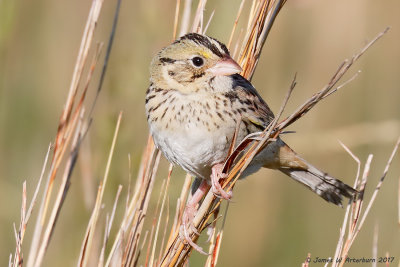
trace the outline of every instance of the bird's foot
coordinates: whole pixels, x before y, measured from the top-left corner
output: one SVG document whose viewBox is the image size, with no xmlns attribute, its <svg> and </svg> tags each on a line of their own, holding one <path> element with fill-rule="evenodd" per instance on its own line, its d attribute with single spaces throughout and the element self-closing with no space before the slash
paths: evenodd
<svg viewBox="0 0 400 267">
<path fill-rule="evenodd" d="M 185 242 L 191 246 L 197 251 L 202 254 L 208 255 L 204 250 L 193 241 L 191 237 L 192 233 L 197 235 L 201 235 L 197 229 L 194 224 L 194 221 L 197 210 L 197 205 L 205 194 L 210 188 L 207 181 L 204 179 L 190 199 L 187 204 L 184 211 L 182 218 L 182 223 L 180 227 L 179 235 L 182 241 Z"/>
<path fill-rule="evenodd" d="M 220 179 L 224 179 L 227 178 L 227 174 L 223 173 L 222 172 L 224 165 L 220 163 L 221 164 L 217 164 L 212 167 L 211 182 L 212 191 L 215 196 L 226 200 L 230 200 L 232 196 L 232 191 L 228 192 L 224 191 L 219 182 Z"/>
</svg>

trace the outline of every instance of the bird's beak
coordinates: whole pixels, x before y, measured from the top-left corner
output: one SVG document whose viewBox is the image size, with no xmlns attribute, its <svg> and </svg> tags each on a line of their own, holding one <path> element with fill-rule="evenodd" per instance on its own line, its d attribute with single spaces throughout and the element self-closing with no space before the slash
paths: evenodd
<svg viewBox="0 0 400 267">
<path fill-rule="evenodd" d="M 219 61 L 213 66 L 207 70 L 209 72 L 215 75 L 219 75 L 226 76 L 234 74 L 239 73 L 243 70 L 242 69 L 238 63 L 231 58 L 232 57 L 227 56 Z"/>
</svg>

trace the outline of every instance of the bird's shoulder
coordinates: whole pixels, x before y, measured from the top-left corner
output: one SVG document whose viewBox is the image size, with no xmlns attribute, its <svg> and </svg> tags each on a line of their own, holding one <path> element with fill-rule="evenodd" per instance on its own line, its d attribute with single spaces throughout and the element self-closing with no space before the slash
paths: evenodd
<svg viewBox="0 0 400 267">
<path fill-rule="evenodd" d="M 274 118 L 274 114 L 273 113 L 267 104 L 262 98 L 257 91 L 249 81 L 242 76 L 238 74 L 231 75 L 232 83 L 232 90 L 225 94 L 232 99 L 236 99 L 239 104 L 241 112 L 242 118 L 253 124 L 261 130 L 265 128 Z"/>
</svg>

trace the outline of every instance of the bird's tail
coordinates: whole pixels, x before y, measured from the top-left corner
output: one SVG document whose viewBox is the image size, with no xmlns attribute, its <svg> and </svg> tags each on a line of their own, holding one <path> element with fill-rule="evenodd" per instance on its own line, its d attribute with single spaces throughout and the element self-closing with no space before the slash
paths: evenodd
<svg viewBox="0 0 400 267">
<path fill-rule="evenodd" d="M 343 197 L 352 198 L 358 192 L 350 186 L 337 179 L 332 177 L 313 166 L 299 156 L 288 146 L 281 140 L 279 138 L 275 151 L 279 156 L 277 157 L 279 162 L 275 162 L 274 166 L 263 166 L 277 169 L 304 185 L 327 201 L 335 204 L 341 206 Z"/>
<path fill-rule="evenodd" d="M 327 174 L 322 172 L 315 168 L 310 165 L 310 168 L 306 170 L 291 168 L 280 168 L 279 170 L 286 174 L 307 187 L 327 201 L 333 203 L 337 205 L 342 206 L 342 201 L 343 197 L 352 198 L 356 192 L 356 190 L 339 180 L 330 176 Z"/>
</svg>

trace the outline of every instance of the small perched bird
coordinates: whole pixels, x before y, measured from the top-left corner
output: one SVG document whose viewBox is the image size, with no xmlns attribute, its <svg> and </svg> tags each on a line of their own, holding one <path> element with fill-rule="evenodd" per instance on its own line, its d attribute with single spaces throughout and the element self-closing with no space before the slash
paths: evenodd
<svg viewBox="0 0 400 267">
<path fill-rule="evenodd" d="M 156 145 L 169 161 L 180 166 L 202 183 L 188 203 L 185 213 L 184 234 L 189 243 L 194 246 L 186 232 L 193 218 L 196 205 L 210 186 L 215 194 L 228 200 L 231 195 L 222 189 L 218 181 L 225 174 L 222 174 L 223 163 L 226 158 L 238 124 L 237 139 L 238 143 L 251 133 L 263 131 L 274 118 L 274 114 L 249 81 L 240 75 L 241 67 L 232 59 L 226 46 L 214 38 L 190 32 L 163 49 L 152 60 L 150 70 L 150 85 L 146 93 L 145 107 L 150 130 Z M 327 201 L 340 206 L 343 197 L 351 198 L 355 192 L 353 188 L 319 170 L 300 157 L 278 137 L 276 141 L 271 143 L 256 156 L 243 174 L 242 178 L 264 167 L 281 171 L 307 187 Z"/>
</svg>

